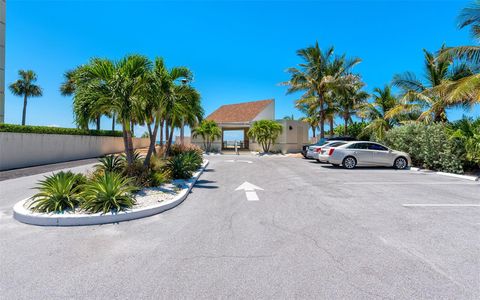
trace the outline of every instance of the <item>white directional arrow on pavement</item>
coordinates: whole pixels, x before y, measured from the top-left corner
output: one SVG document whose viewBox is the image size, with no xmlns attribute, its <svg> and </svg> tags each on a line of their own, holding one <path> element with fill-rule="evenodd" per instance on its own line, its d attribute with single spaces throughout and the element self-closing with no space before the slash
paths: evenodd
<svg viewBox="0 0 480 300">
<path fill-rule="evenodd" d="M 242 190 L 244 190 L 248 201 L 258 201 L 259 199 L 257 194 L 255 190 L 264 190 L 264 189 L 252 184 L 248 182 L 245 182 L 235 189 L 235 191 Z"/>
<path fill-rule="evenodd" d="M 246 163 L 250 164 L 254 162 L 247 160 L 225 160 L 225 162 L 229 162 L 233 163 L 238 162 Z"/>
</svg>

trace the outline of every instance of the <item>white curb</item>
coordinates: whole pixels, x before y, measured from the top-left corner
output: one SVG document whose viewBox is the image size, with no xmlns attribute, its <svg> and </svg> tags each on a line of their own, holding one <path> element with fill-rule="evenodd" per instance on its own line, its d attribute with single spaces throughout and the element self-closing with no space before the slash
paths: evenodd
<svg viewBox="0 0 480 300">
<path fill-rule="evenodd" d="M 438 175 L 451 177 L 468 180 L 475 181 L 479 181 L 480 179 L 479 177 L 475 176 L 463 175 L 451 173 L 443 172 L 436 172 L 431 170 L 423 169 L 416 167 L 410 167 L 410 170 L 413 171 L 417 171 L 427 173 L 433 173 Z"/>
<path fill-rule="evenodd" d="M 100 213 L 92 214 L 79 214 L 75 213 L 67 214 L 52 214 L 36 213 L 31 211 L 25 207 L 25 203 L 29 198 L 19 201 L 13 208 L 13 215 L 15 219 L 21 222 L 33 225 L 48 226 L 73 226 L 94 225 L 120 222 L 142 218 L 154 215 L 173 208 L 183 202 L 187 197 L 190 191 L 209 163 L 206 159 L 200 169 L 195 173 L 193 177 L 185 181 L 187 187 L 180 192 L 176 197 L 171 200 L 162 202 L 151 206 L 124 211 L 113 214 L 114 213 L 104 214 Z"/>
</svg>

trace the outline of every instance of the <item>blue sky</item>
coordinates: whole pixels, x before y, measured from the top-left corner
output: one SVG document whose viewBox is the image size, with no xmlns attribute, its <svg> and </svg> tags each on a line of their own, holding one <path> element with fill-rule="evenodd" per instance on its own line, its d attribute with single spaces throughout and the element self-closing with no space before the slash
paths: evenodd
<svg viewBox="0 0 480 300">
<path fill-rule="evenodd" d="M 34 69 L 37 73 L 45 96 L 29 100 L 26 123 L 34 125 L 55 125 L 74 128 L 70 98 L 61 96 L 58 91 L 63 72 L 87 61 L 93 56 L 118 58 L 130 53 L 141 53 L 150 57 L 163 56 L 169 66 L 186 65 L 196 74 L 194 84 L 201 93 L 204 106 L 207 114 L 223 104 L 255 100 L 276 98 L 276 118 L 293 114 L 297 117 L 302 116 L 293 106 L 295 95 L 285 95 L 285 88 L 277 84 L 288 79 L 285 69 L 300 62 L 294 53 L 297 49 L 312 45 L 317 39 L 323 48 L 334 45 L 337 53 L 360 57 L 364 61 L 356 68 L 367 84 L 366 91 L 390 82 L 393 74 L 409 70 L 421 75 L 423 60 L 422 49 L 436 50 L 444 43 L 451 45 L 473 44 L 467 30 L 456 29 L 456 16 L 470 1 L 246 1 L 167 1 L 22 1 L 8 0 L 7 5 L 6 67 L 6 84 L 16 81 L 18 69 Z M 21 123 L 22 100 L 6 91 L 6 123 Z M 460 118 L 464 111 L 454 110 L 449 112 L 450 119 Z M 480 107 L 466 113 L 472 116 L 480 116 Z M 109 129 L 109 121 L 102 121 L 102 128 Z"/>
</svg>

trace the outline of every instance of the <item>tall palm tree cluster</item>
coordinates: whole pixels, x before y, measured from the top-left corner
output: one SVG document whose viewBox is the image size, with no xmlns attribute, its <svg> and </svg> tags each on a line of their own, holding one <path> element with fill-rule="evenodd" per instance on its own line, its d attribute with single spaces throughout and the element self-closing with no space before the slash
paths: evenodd
<svg viewBox="0 0 480 300">
<path fill-rule="evenodd" d="M 126 157 L 128 164 L 132 164 L 134 160 L 134 151 L 132 138 L 134 125 L 143 125 L 147 127 L 150 139 L 150 145 L 143 165 L 148 166 L 151 157 L 155 150 L 156 138 L 160 132 L 160 143 L 166 140 L 164 155 L 167 156 L 171 147 L 175 128 L 180 128 L 183 136 L 183 127 L 187 125 L 193 127 L 201 121 L 204 112 L 200 100 L 200 95 L 197 90 L 190 85 L 192 78 L 192 72 L 186 67 L 167 68 L 162 58 L 156 58 L 154 62 L 141 55 L 129 55 L 117 61 L 100 58 L 91 59 L 88 63 L 65 73 L 65 80 L 60 88 L 62 95 L 73 95 L 73 108 L 76 122 L 79 127 L 87 129 L 90 122 L 95 122 L 99 130 L 101 116 L 108 116 L 112 118 L 112 131 L 115 127 L 115 123 L 119 124 L 122 128 Z"/>
<path fill-rule="evenodd" d="M 298 66 L 287 70 L 291 80 L 281 83 L 288 86 L 287 94 L 299 92 L 303 93 L 295 103 L 296 107 L 306 116 L 302 119 L 309 124 L 315 137 L 316 128 L 320 127 L 320 138 L 325 136 L 324 124 L 329 121 L 330 135 L 333 135 L 334 121 L 336 117 L 343 122 L 343 134 L 348 135 L 348 125 L 354 116 L 370 121 L 365 131 L 381 139 L 388 130 L 394 126 L 408 122 L 448 122 L 447 109 L 456 107 L 469 108 L 480 102 L 480 45 L 453 47 L 442 46 L 437 52 L 424 51 L 424 74 L 422 79 L 411 72 L 394 75 L 392 82 L 381 88 L 374 88 L 371 95 L 361 89 L 365 86 L 359 74 L 353 73 L 352 68 L 362 61 L 357 58 L 347 59 L 345 55 L 335 57 L 333 46 L 322 52 L 317 43 L 313 46 L 298 50 L 297 55 L 303 60 Z M 480 40 L 480 1 L 478 0 L 463 10 L 459 16 L 459 28 L 470 27 L 474 41 Z M 391 87 L 397 88 L 399 92 L 396 96 Z"/>
<path fill-rule="evenodd" d="M 317 124 L 320 128 L 320 138 L 325 137 L 325 123 L 329 121 L 330 129 L 330 134 L 333 135 L 334 119 L 336 115 L 340 115 L 347 123 L 354 112 L 357 103 L 364 101 L 366 97 L 363 91 L 361 90 L 364 85 L 359 75 L 352 72 L 352 68 L 362 61 L 357 58 L 349 59 L 344 55 L 338 56 L 334 55 L 334 48 L 331 47 L 324 51 L 319 46 L 318 41 L 315 45 L 297 51 L 297 55 L 303 60 L 297 67 L 290 68 L 286 71 L 290 74 L 290 80 L 280 84 L 288 86 L 287 94 L 302 92 L 301 96 L 296 102 L 296 107 L 306 114 L 307 116 L 304 120 L 309 123 L 314 133 Z"/>
</svg>

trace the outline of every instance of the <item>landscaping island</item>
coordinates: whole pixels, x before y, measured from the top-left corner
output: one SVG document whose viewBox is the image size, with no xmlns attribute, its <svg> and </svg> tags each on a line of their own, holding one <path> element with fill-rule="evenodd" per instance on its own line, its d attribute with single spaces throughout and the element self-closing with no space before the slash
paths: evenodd
<svg viewBox="0 0 480 300">
<path fill-rule="evenodd" d="M 86 175 L 67 172 L 59 172 L 47 177 L 38 184 L 39 193 L 31 197 L 18 202 L 14 207 L 14 218 L 21 222 L 34 225 L 49 226 L 74 226 L 113 223 L 141 218 L 157 214 L 174 207 L 183 202 L 194 185 L 208 164 L 208 160 L 203 160 L 201 150 L 191 147 L 176 146 L 171 157 L 167 159 L 152 159 L 149 168 L 141 168 L 144 161 L 140 155 L 136 155 L 137 164 L 142 173 L 136 173 L 131 166 L 125 163 L 125 157 L 111 155 L 100 159 L 100 163 L 95 166 L 95 171 Z"/>
</svg>

